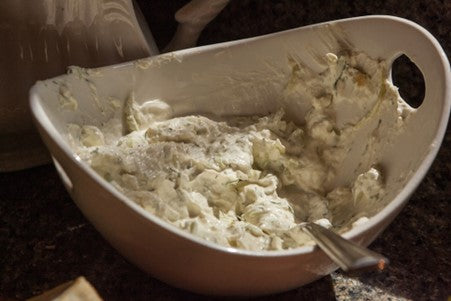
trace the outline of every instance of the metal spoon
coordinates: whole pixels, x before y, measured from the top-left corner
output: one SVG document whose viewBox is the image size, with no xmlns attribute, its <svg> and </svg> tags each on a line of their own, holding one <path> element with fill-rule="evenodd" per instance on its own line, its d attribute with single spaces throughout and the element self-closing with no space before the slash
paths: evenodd
<svg viewBox="0 0 451 301">
<path fill-rule="evenodd" d="M 374 269 L 381 271 L 385 269 L 389 262 L 388 259 L 380 254 L 358 245 L 350 240 L 345 239 L 331 230 L 311 222 L 311 223 L 300 224 L 303 230 L 312 237 L 312 238 L 325 253 L 344 271 L 350 271 Z"/>
</svg>

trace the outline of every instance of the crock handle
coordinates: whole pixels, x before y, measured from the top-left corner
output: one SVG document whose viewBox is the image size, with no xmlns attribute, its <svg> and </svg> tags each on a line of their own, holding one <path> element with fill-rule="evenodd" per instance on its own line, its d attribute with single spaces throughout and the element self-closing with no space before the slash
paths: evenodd
<svg viewBox="0 0 451 301">
<path fill-rule="evenodd" d="M 217 16 L 228 3 L 230 0 L 192 0 L 176 12 L 175 18 L 179 23 L 177 30 L 174 36 L 163 52 L 168 52 L 193 47 L 197 44 L 197 40 L 205 26 Z"/>
</svg>

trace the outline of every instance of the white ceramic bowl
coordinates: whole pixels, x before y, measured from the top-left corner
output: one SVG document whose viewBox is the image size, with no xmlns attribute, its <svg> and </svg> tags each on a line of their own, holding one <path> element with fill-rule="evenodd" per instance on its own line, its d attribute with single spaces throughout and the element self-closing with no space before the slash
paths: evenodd
<svg viewBox="0 0 451 301">
<path fill-rule="evenodd" d="M 37 83 L 31 90 L 31 109 L 40 134 L 55 160 L 56 166 L 70 194 L 86 217 L 117 250 L 133 263 L 163 281 L 178 287 L 201 293 L 219 295 L 258 295 L 288 290 L 305 284 L 332 272 L 336 267 L 322 251 L 310 246 L 285 251 L 257 252 L 226 248 L 204 241 L 162 221 L 119 193 L 84 163 L 77 160 L 64 137 L 67 122 L 99 124 L 111 117 L 112 113 L 107 110 L 103 113 L 93 104 L 92 83 L 96 88 L 98 98 L 103 102 L 111 96 L 124 101 L 133 90 L 139 102 L 159 97 L 170 103 L 178 114 L 194 112 L 214 112 L 218 114 L 240 114 L 261 113 L 276 108 L 274 100 L 281 92 L 280 78 L 288 69 L 281 67 L 280 72 L 271 72 L 271 68 L 286 65 L 287 53 L 295 54 L 308 66 L 319 69 L 314 58 L 339 49 L 337 38 L 370 55 L 391 62 L 403 52 L 415 62 L 424 75 L 426 90 L 424 102 L 413 115 L 405 131 L 395 141 L 380 152 L 377 163 L 384 167 L 388 193 L 385 206 L 366 223 L 347 232 L 343 236 L 366 246 L 394 219 L 427 172 L 438 150 L 445 131 L 450 109 L 450 69 L 446 56 L 437 42 L 426 30 L 407 20 L 385 16 L 372 16 L 343 20 L 300 28 L 256 38 L 190 49 L 150 58 L 145 61 L 135 62 L 98 69 L 101 75 L 87 75 L 83 78 L 72 74 Z M 79 103 L 79 110 L 62 110 L 59 105 L 59 85 L 62 81 L 66 83 Z M 360 160 L 352 157 L 340 176 L 346 180 L 355 177 L 353 171 Z M 238 96 L 231 100 L 230 95 Z"/>
</svg>

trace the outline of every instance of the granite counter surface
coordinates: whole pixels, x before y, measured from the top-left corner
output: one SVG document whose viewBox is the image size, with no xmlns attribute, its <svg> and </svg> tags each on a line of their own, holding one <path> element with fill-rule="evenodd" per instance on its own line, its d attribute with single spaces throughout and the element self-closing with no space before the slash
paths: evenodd
<svg viewBox="0 0 451 301">
<path fill-rule="evenodd" d="M 29 170 L 11 173 L 0 174 L 0 299 L 22 299 L 38 294 L 59 284 L 83 275 L 96 287 L 105 300 L 206 300 L 211 298 L 197 295 L 171 287 L 147 275 L 122 258 L 96 231 L 85 219 L 72 201 L 59 180 L 53 166 L 44 166 Z M 354 276 L 336 272 L 313 283 L 285 293 L 258 298 L 263 300 L 446 300 L 451 294 L 451 247 L 450 208 L 451 132 L 448 128 L 442 147 L 431 169 L 406 206 L 394 221 L 370 247 L 376 251 L 387 255 L 392 261 L 387 271 Z M 391 14 L 411 19 L 428 29 L 440 42 L 449 56 L 450 50 L 451 1 L 322 1 L 262 1 L 232 0 L 228 7 L 209 26 L 200 37 L 200 44 L 207 44 L 258 35 L 325 21 L 368 14 Z M 176 26 L 173 20 L 173 12 L 186 1 L 142 1 L 140 3 L 159 47 L 163 47 L 169 40 Z M 412 83 L 410 91 L 415 91 L 416 86 Z"/>
</svg>

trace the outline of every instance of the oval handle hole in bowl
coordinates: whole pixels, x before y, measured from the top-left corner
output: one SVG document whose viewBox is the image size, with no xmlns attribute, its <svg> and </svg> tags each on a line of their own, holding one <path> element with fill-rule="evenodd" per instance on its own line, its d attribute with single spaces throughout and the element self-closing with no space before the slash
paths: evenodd
<svg viewBox="0 0 451 301">
<path fill-rule="evenodd" d="M 423 102 L 425 94 L 425 83 L 424 78 L 422 73 L 416 65 L 406 55 L 402 54 L 402 55 L 395 59 L 392 64 L 391 75 L 393 84 L 399 88 L 399 93 L 406 103 L 410 105 L 412 108 L 416 108 L 420 107 Z"/>
</svg>

